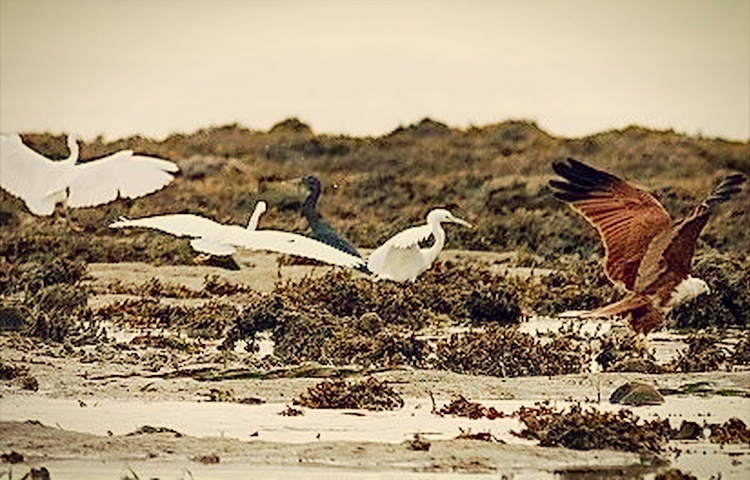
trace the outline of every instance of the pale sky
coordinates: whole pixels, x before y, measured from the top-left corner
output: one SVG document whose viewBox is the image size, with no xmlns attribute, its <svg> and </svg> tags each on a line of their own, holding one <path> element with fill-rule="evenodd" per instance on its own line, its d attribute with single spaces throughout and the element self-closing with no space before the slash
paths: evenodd
<svg viewBox="0 0 750 480">
<path fill-rule="evenodd" d="M 172 132 L 188 133 L 200 128 L 236 122 L 261 131 L 288 117 L 297 116 L 321 134 L 381 135 L 427 116 L 458 128 L 516 119 L 532 119 L 553 135 L 580 136 L 631 124 L 741 140 L 750 138 L 750 0 L 741 0 L 207 0 L 0 0 L 0 131 L 71 133 L 90 139 L 100 133 L 110 139 L 135 134 L 161 138 Z"/>
</svg>

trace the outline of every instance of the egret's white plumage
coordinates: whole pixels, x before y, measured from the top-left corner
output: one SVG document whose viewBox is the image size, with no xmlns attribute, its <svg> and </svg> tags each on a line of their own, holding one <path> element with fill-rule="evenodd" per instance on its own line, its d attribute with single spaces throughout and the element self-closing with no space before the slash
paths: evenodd
<svg viewBox="0 0 750 480">
<path fill-rule="evenodd" d="M 414 280 L 432 264 L 445 245 L 445 232 L 441 226 L 442 222 L 450 222 L 472 227 L 469 223 L 453 216 L 450 212 L 444 209 L 434 209 L 428 213 L 425 225 L 410 228 L 394 236 L 372 252 L 368 260 L 367 267 L 377 278 L 399 281 Z M 431 235 L 435 239 L 432 246 L 428 248 L 420 248 L 419 243 L 428 239 Z"/>
<path fill-rule="evenodd" d="M 141 227 L 159 230 L 177 236 L 192 237 L 191 246 L 198 251 L 216 255 L 229 255 L 235 253 L 238 247 L 254 250 L 264 250 L 309 258 L 335 265 L 355 268 L 363 264 L 362 259 L 341 251 L 321 242 L 299 235 L 287 232 L 271 230 L 256 230 L 257 221 L 265 209 L 265 202 L 259 202 L 247 228 L 237 225 L 225 225 L 197 215 L 187 214 L 177 214 L 156 216 L 130 220 L 123 218 L 109 226 L 113 228 Z"/>
<path fill-rule="evenodd" d="M 129 150 L 120 151 L 106 157 L 77 165 L 79 150 L 75 138 L 68 136 L 67 141 L 71 156 L 61 161 L 53 161 L 26 146 L 18 134 L 0 134 L 0 186 L 24 201 L 31 212 L 36 215 L 51 215 L 57 203 L 64 202 L 70 208 L 90 207 L 107 203 L 119 198 L 137 198 L 159 190 L 171 182 L 179 168 L 174 162 L 135 154 Z"/>
</svg>

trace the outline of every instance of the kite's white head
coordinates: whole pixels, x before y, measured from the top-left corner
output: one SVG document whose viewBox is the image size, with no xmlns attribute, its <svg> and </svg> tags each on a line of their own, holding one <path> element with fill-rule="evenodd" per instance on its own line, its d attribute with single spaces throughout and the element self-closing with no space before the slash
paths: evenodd
<svg viewBox="0 0 750 480">
<path fill-rule="evenodd" d="M 676 288 L 668 304 L 669 307 L 674 307 L 705 293 L 710 293 L 710 289 L 704 280 L 690 276 L 681 282 Z"/>
</svg>

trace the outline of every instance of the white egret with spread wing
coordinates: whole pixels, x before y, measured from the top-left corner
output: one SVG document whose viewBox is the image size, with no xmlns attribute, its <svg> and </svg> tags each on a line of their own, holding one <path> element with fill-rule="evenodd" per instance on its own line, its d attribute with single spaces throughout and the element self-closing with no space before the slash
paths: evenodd
<svg viewBox="0 0 750 480">
<path fill-rule="evenodd" d="M 180 168 L 173 162 L 149 156 L 136 155 L 130 150 L 120 151 L 106 157 L 78 164 L 79 150 L 77 142 L 71 135 L 66 139 L 71 154 L 66 160 L 54 161 L 33 150 L 24 144 L 20 136 L 16 134 L 0 134 L 0 187 L 24 201 L 31 213 L 41 216 L 51 215 L 57 203 L 62 203 L 68 208 L 91 207 L 111 202 L 120 197 L 133 199 L 158 191 L 170 183 L 174 178 L 173 174 Z"/>
<path fill-rule="evenodd" d="M 258 219 L 265 209 L 265 202 L 259 202 L 247 227 L 236 225 L 225 225 L 201 216 L 190 214 L 177 214 L 163 215 L 130 220 L 125 218 L 111 224 L 110 228 L 132 228 L 139 227 L 159 230 L 180 237 L 191 237 L 191 246 L 199 251 L 216 255 L 229 255 L 235 253 L 238 247 L 253 250 L 262 250 L 304 257 L 335 265 L 356 268 L 365 263 L 362 259 L 310 238 L 287 232 L 272 230 L 255 230 Z"/>
<path fill-rule="evenodd" d="M 423 272 L 429 268 L 445 245 L 446 236 L 441 224 L 445 222 L 451 222 L 471 227 L 471 224 L 452 215 L 447 209 L 434 209 L 428 213 L 425 225 L 410 228 L 392 237 L 371 253 L 368 260 L 367 267 L 377 278 L 402 282 L 415 279 Z M 429 248 L 420 248 L 419 243 L 426 240 L 433 236 L 434 242 Z"/>
</svg>

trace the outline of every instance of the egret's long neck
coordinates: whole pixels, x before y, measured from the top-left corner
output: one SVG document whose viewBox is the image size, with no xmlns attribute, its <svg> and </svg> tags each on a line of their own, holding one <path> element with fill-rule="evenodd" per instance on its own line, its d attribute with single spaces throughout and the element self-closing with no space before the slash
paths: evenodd
<svg viewBox="0 0 750 480">
<path fill-rule="evenodd" d="M 305 216 L 309 223 L 313 223 L 319 219 L 319 216 L 316 207 L 318 201 L 321 194 L 320 188 L 313 187 L 304 202 L 303 207 L 303 212 Z"/>
<path fill-rule="evenodd" d="M 70 152 L 69 157 L 65 161 L 72 164 L 76 163 L 79 157 L 79 148 L 78 143 L 74 135 L 67 135 L 67 145 Z"/>
<path fill-rule="evenodd" d="M 256 230 L 259 222 L 259 219 L 263 212 L 262 208 L 257 205 L 248 222 L 247 229 L 252 231 Z"/>
<path fill-rule="evenodd" d="M 430 264 L 435 260 L 443 248 L 445 243 L 445 232 L 442 227 L 440 222 L 436 222 L 432 224 L 432 232 L 434 239 L 434 244 L 430 247 L 426 249 L 421 249 L 426 261 L 427 260 Z"/>
</svg>

